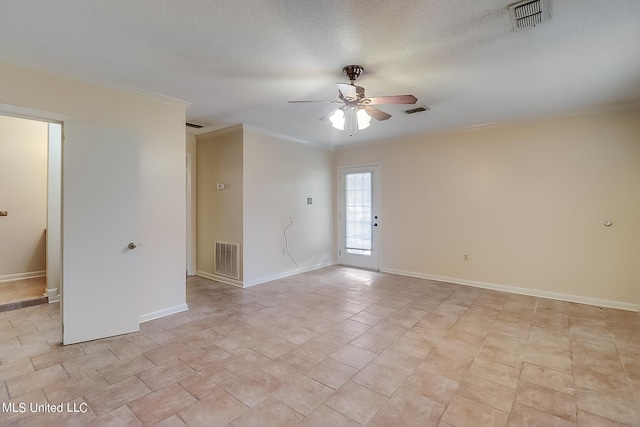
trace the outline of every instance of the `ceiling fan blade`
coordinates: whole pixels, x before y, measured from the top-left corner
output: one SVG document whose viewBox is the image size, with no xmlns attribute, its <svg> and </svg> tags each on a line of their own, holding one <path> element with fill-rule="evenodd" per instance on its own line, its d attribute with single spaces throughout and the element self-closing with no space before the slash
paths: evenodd
<svg viewBox="0 0 640 427">
<path fill-rule="evenodd" d="M 342 96 L 342 98 L 353 100 L 357 100 L 358 99 L 356 86 L 350 85 L 352 84 L 340 83 L 336 83 L 338 87 L 339 92 Z"/>
<path fill-rule="evenodd" d="M 392 104 L 414 104 L 417 102 L 417 98 L 412 95 L 397 95 L 395 96 L 387 96 L 367 98 L 363 99 L 362 102 L 369 105 Z"/>
<path fill-rule="evenodd" d="M 340 108 L 341 107 L 337 107 L 333 109 L 329 112 L 329 113 L 319 118 L 319 120 L 323 121 L 327 121 L 334 112 Z"/>
<path fill-rule="evenodd" d="M 340 104 L 343 102 L 332 100 L 311 100 L 309 101 L 287 101 L 287 103 L 327 103 Z"/>
<path fill-rule="evenodd" d="M 391 115 L 385 112 L 374 107 L 372 107 L 367 105 L 363 107 L 366 112 L 372 117 L 380 121 L 386 120 L 392 117 Z"/>
</svg>

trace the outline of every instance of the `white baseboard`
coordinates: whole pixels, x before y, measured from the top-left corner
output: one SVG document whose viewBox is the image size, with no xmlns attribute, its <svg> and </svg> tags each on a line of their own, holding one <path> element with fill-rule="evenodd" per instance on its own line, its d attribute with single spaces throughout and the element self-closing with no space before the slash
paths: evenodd
<svg viewBox="0 0 640 427">
<path fill-rule="evenodd" d="M 176 306 L 153 312 L 142 315 L 141 314 L 139 318 L 139 322 L 142 323 L 163 317 L 173 314 L 179 313 L 188 310 L 188 305 L 185 303 Z"/>
<path fill-rule="evenodd" d="M 317 264 L 312 266 L 300 268 L 293 270 L 276 274 L 253 279 L 243 282 L 243 286 L 245 288 L 272 281 L 315 270 L 335 265 L 337 264 L 337 261 L 333 260 L 323 263 Z"/>
<path fill-rule="evenodd" d="M 11 281 L 28 279 L 42 277 L 46 277 L 46 270 L 38 271 L 21 273 L 5 275 L 0 276 L 0 282 L 7 282 Z"/>
<path fill-rule="evenodd" d="M 338 264 L 337 261 L 334 260 L 323 263 L 314 265 L 272 275 L 257 278 L 245 281 L 239 281 L 201 271 L 196 271 L 196 275 L 213 280 L 239 287 L 246 288 L 271 281 L 280 279 L 298 274 L 299 274 Z"/>
<path fill-rule="evenodd" d="M 202 277 L 220 282 L 239 287 L 243 287 L 243 282 L 225 277 L 202 271 L 196 270 L 196 275 Z"/>
<path fill-rule="evenodd" d="M 505 285 L 448 277 L 434 275 L 394 269 L 385 269 L 379 270 L 387 273 L 451 283 L 517 294 L 544 298 L 584 304 L 602 307 L 618 309 L 639 312 L 640 308 L 638 304 L 629 303 L 569 294 Z"/>
<path fill-rule="evenodd" d="M 49 297 L 48 298 L 48 303 L 52 303 L 60 301 L 60 295 L 58 289 L 59 288 L 54 288 L 50 289 L 45 290 L 45 296 Z"/>
</svg>

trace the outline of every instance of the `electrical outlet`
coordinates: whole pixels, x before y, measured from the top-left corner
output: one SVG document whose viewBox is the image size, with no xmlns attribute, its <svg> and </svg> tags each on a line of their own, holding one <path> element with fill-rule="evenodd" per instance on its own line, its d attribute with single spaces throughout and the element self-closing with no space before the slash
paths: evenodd
<svg viewBox="0 0 640 427">
<path fill-rule="evenodd" d="M 469 255 L 467 254 L 464 255 L 464 260 L 467 261 L 469 261 Z"/>
</svg>

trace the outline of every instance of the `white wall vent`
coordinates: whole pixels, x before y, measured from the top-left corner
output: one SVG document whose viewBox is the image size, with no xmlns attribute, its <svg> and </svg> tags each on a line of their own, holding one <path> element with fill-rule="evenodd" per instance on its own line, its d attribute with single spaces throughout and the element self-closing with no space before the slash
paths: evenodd
<svg viewBox="0 0 640 427">
<path fill-rule="evenodd" d="M 510 5 L 509 8 L 513 26 L 515 30 L 533 27 L 549 19 L 549 11 L 548 0 L 526 0 Z"/>
<path fill-rule="evenodd" d="M 214 273 L 217 275 L 234 279 L 239 280 L 239 243 L 228 243 L 216 241 L 214 244 Z"/>
</svg>

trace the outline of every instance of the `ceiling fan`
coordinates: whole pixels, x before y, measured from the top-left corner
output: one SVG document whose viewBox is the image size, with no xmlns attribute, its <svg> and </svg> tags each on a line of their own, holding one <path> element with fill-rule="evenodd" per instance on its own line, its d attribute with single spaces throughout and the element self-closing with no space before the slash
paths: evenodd
<svg viewBox="0 0 640 427">
<path fill-rule="evenodd" d="M 372 97 L 366 97 L 364 88 L 360 86 L 355 85 L 355 80 L 363 73 L 364 69 L 361 65 L 347 65 L 341 71 L 350 79 L 350 84 L 344 83 L 337 83 L 339 101 L 335 100 L 307 101 L 287 101 L 290 103 L 327 103 L 340 105 L 319 119 L 321 120 L 329 120 L 334 128 L 341 130 L 345 130 L 345 124 L 351 136 L 359 130 L 361 130 L 369 126 L 372 117 L 380 121 L 387 120 L 392 117 L 391 115 L 373 106 L 373 105 L 392 104 L 416 104 L 417 98 L 412 95 L 403 95 Z"/>
</svg>

